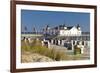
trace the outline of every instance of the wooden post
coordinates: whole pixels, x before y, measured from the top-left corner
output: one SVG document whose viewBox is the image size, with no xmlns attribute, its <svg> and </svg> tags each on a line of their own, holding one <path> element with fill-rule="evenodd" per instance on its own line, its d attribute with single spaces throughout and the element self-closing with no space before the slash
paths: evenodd
<svg viewBox="0 0 100 73">
<path fill-rule="evenodd" d="M 72 48 L 72 52 L 74 52 L 74 47 L 73 40 L 71 40 Z"/>
</svg>

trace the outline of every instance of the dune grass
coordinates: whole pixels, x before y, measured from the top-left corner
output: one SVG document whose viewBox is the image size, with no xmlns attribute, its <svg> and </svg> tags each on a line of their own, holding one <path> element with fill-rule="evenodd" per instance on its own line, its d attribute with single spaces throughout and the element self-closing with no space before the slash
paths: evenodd
<svg viewBox="0 0 100 73">
<path fill-rule="evenodd" d="M 34 53 L 38 53 L 42 55 L 46 56 L 56 61 L 64 60 L 68 59 L 68 57 L 64 51 L 56 50 L 58 49 L 47 48 L 46 46 L 42 46 L 41 41 L 39 40 L 32 40 L 34 41 L 30 44 L 27 40 L 27 42 L 23 41 L 21 41 L 21 47 L 22 51 L 28 51 Z"/>
</svg>

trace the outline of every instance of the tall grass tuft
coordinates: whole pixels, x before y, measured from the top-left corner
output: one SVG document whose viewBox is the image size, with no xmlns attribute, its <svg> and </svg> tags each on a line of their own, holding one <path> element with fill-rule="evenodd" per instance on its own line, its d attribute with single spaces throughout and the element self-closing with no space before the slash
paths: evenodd
<svg viewBox="0 0 100 73">
<path fill-rule="evenodd" d="M 36 39 L 30 44 L 27 42 L 22 41 L 21 43 L 21 47 L 22 51 L 28 51 L 34 53 L 38 53 L 42 55 L 46 56 L 56 61 L 65 60 L 68 58 L 68 57 L 64 51 L 59 50 L 52 48 L 54 49 L 50 48 L 52 49 L 45 47 L 47 46 L 42 46 L 41 41 L 40 40 L 36 40 Z"/>
</svg>

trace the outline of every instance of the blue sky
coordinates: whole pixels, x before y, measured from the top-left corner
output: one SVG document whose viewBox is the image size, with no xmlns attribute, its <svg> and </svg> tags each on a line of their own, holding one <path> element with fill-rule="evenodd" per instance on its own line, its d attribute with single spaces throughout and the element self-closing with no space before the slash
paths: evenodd
<svg viewBox="0 0 100 73">
<path fill-rule="evenodd" d="M 59 25 L 64 24 L 67 26 L 76 26 L 78 23 L 81 27 L 82 31 L 87 31 L 85 32 L 90 31 L 90 13 L 84 13 L 80 12 L 82 13 L 76 12 L 67 12 L 53 11 L 46 11 L 32 10 L 21 10 L 21 17 L 22 31 L 24 31 L 24 27 L 26 26 L 27 27 L 27 31 L 32 31 L 33 27 L 35 27 L 38 31 L 42 31 L 40 30 L 42 29 L 47 25 L 51 26 L 49 27 L 54 27 Z"/>
</svg>

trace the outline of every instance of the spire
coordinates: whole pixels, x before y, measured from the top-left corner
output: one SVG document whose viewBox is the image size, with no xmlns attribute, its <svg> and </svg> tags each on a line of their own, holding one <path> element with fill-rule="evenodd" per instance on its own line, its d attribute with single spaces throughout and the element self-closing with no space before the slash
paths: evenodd
<svg viewBox="0 0 100 73">
<path fill-rule="evenodd" d="M 81 25 L 77 24 L 77 28 L 81 27 L 79 26 Z"/>
<path fill-rule="evenodd" d="M 79 24 L 77 24 L 77 29 L 80 30 L 81 29 Z"/>
<path fill-rule="evenodd" d="M 49 25 L 46 25 L 45 29 L 48 30 L 50 28 Z"/>
<path fill-rule="evenodd" d="M 64 28 L 66 24 L 64 20 L 64 22 L 63 26 Z"/>
</svg>

